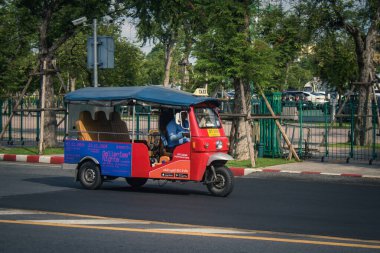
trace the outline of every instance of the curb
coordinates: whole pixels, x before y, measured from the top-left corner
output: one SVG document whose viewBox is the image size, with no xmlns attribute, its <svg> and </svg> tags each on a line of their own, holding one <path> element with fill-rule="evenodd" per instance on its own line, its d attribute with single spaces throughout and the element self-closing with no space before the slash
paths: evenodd
<svg viewBox="0 0 380 253">
<path fill-rule="evenodd" d="M 56 164 L 61 164 L 65 161 L 63 156 L 50 156 L 30 155 L 22 155 L 4 154 L 0 154 L 0 161 L 13 161 L 18 162 L 37 163 Z"/>
<path fill-rule="evenodd" d="M 346 177 L 365 178 L 369 178 L 380 179 L 380 176 L 367 175 L 352 173 L 332 173 L 328 172 L 308 171 L 297 171 L 274 169 L 264 169 L 242 168 L 229 168 L 235 177 L 242 177 L 256 172 L 273 173 L 286 173 L 293 174 L 316 175 L 341 176 Z M 34 163 L 57 164 L 64 164 L 64 156 L 54 156 L 32 155 L 24 155 L 4 154 L 0 154 L 0 161 L 8 161 L 21 162 Z"/>
<path fill-rule="evenodd" d="M 369 178 L 380 179 L 380 176 L 367 175 L 352 173 L 331 173 L 327 172 L 309 171 L 293 171 L 289 170 L 271 169 L 262 169 L 242 168 L 230 168 L 230 169 L 234 175 L 235 176 L 245 176 L 251 174 L 255 172 L 276 173 L 300 174 L 309 175 L 318 175 L 339 176 L 348 177 L 363 178 Z"/>
</svg>

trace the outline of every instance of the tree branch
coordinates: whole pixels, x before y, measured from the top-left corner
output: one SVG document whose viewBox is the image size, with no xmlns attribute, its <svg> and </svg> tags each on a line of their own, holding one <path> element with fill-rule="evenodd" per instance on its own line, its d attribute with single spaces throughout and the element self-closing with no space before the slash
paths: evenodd
<svg viewBox="0 0 380 253">
<path fill-rule="evenodd" d="M 375 14 L 371 19 L 371 24 L 369 29 L 367 33 L 366 40 L 366 44 L 368 47 L 370 42 L 371 43 L 370 39 L 371 41 L 372 39 L 376 34 L 379 26 L 380 20 L 380 4 L 378 4 L 378 6 L 376 10 Z"/>
<path fill-rule="evenodd" d="M 49 55 L 54 54 L 57 49 L 62 45 L 71 37 L 76 33 L 74 29 L 68 29 L 70 30 L 66 30 L 64 34 L 57 40 L 54 42 L 52 46 L 48 49 Z"/>
</svg>

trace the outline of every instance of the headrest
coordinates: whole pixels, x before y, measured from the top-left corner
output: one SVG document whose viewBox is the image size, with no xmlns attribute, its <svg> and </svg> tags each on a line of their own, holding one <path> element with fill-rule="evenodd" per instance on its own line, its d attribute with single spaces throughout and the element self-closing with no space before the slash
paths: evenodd
<svg viewBox="0 0 380 253">
<path fill-rule="evenodd" d="M 118 121 L 122 120 L 121 119 L 120 114 L 117 112 L 111 112 L 111 120 Z"/>
<path fill-rule="evenodd" d="M 90 120 L 92 120 L 92 117 L 90 112 L 88 111 L 81 111 L 79 115 L 79 119 L 83 121 Z"/>
<path fill-rule="evenodd" d="M 95 112 L 95 120 L 100 121 L 107 121 L 107 117 L 105 112 L 103 111 L 99 111 Z"/>
</svg>

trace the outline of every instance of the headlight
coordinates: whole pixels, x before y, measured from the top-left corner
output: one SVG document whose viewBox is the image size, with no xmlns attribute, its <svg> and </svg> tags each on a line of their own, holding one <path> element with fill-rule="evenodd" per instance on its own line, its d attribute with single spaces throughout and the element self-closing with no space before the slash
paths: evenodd
<svg viewBox="0 0 380 253">
<path fill-rule="evenodd" d="M 223 148 L 223 144 L 222 141 L 218 140 L 217 142 L 216 140 L 216 149 L 220 150 L 221 149 Z"/>
</svg>

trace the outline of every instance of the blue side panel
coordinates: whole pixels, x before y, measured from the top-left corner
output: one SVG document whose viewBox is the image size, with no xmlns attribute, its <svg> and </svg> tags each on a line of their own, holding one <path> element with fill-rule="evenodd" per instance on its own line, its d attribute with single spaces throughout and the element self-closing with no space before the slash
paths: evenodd
<svg viewBox="0 0 380 253">
<path fill-rule="evenodd" d="M 126 143 L 95 142 L 75 140 L 66 140 L 64 144 L 64 163 L 75 164 L 79 163 L 82 158 L 88 156 L 92 157 L 98 160 L 101 170 L 102 175 L 115 176 L 126 177 L 130 177 L 131 175 L 132 144 Z"/>
</svg>

